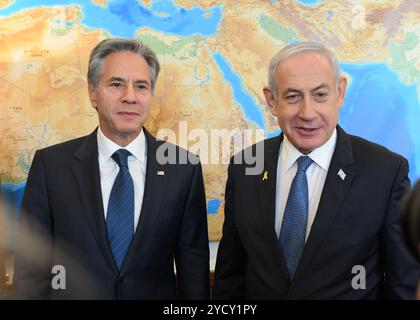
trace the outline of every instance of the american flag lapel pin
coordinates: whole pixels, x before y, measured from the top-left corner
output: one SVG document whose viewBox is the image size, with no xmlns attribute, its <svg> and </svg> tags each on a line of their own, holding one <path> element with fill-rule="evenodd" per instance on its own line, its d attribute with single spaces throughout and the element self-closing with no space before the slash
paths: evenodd
<svg viewBox="0 0 420 320">
<path fill-rule="evenodd" d="M 343 171 L 344 170 L 340 169 L 337 174 L 344 182 L 346 175 Z"/>
<path fill-rule="evenodd" d="M 165 172 L 163 171 L 157 171 L 157 175 L 160 176 L 164 176 L 165 174 Z"/>
</svg>

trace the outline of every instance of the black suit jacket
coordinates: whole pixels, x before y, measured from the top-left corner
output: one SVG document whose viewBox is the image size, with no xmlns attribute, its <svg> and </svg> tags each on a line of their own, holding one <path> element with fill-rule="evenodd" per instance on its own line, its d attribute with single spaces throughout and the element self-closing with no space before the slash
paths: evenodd
<svg viewBox="0 0 420 320">
<path fill-rule="evenodd" d="M 36 152 L 29 174 L 24 194 L 20 222 L 21 229 L 16 258 L 14 283 L 16 298 L 123 299 L 207 299 L 209 295 L 209 254 L 205 192 L 200 164 L 158 164 L 156 157 L 157 149 L 165 142 L 156 140 L 145 130 L 147 149 L 147 164 L 144 196 L 138 226 L 121 270 L 119 273 L 108 242 L 100 183 L 96 130 L 90 135 L 40 150 Z M 50 283 L 63 286 L 62 272 L 51 273 L 53 265 L 62 265 L 65 271 L 65 289 L 53 289 Z M 172 150 L 185 157 L 188 151 L 168 144 Z M 157 171 L 164 171 L 164 175 L 158 175 Z M 174 259 L 176 266 L 176 276 L 174 272 Z"/>
<path fill-rule="evenodd" d="M 338 127 L 338 139 L 326 179 L 316 216 L 293 280 L 290 280 L 284 258 L 274 229 L 277 164 L 280 146 L 283 135 L 264 141 L 264 171 L 269 171 L 268 179 L 263 181 L 263 175 L 245 175 L 245 165 L 231 163 L 228 172 L 228 180 L 226 188 L 225 219 L 222 239 L 219 247 L 216 266 L 214 295 L 216 299 L 370 299 L 383 297 L 396 298 L 414 298 L 420 268 L 408 253 L 400 238 L 399 217 L 399 203 L 409 185 L 407 160 L 378 145 L 348 134 Z M 366 289 L 354 289 L 351 282 L 361 285 L 358 276 L 363 276 L 358 266 L 363 266 L 366 272 Z M 343 181 L 337 174 L 340 169 L 347 175 Z"/>
</svg>

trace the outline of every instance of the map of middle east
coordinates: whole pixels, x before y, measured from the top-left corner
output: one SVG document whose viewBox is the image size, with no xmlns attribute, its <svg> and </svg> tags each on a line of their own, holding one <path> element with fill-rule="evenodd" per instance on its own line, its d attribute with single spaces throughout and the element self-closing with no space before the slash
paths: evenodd
<svg viewBox="0 0 420 320">
<path fill-rule="evenodd" d="M 86 77 L 89 52 L 100 40 L 110 37 L 140 38 L 156 52 L 162 66 L 153 100 L 152 111 L 146 126 L 154 135 L 163 127 L 177 132 L 177 143 L 189 148 L 194 142 L 182 136 L 194 129 L 204 129 L 208 134 L 215 129 L 254 132 L 249 143 L 258 138 L 257 129 L 263 130 L 265 137 L 279 134 L 277 122 L 268 111 L 262 91 L 267 82 L 267 70 L 270 59 L 285 44 L 303 40 L 320 41 L 335 52 L 350 83 L 344 107 L 340 111 L 339 123 L 347 131 L 383 145 L 405 156 L 410 162 L 410 177 L 413 181 L 420 177 L 420 59 L 420 2 L 416 0 L 337 1 L 205 0 L 200 1 L 66 0 L 0 0 L 0 166 L 2 194 L 14 205 L 8 219 L 10 224 L 17 215 L 26 179 L 34 153 L 38 149 L 90 133 L 98 125 L 97 114 L 88 101 Z M 203 165 L 208 207 L 209 236 L 214 242 L 221 238 L 227 168 L 226 159 Z"/>
</svg>

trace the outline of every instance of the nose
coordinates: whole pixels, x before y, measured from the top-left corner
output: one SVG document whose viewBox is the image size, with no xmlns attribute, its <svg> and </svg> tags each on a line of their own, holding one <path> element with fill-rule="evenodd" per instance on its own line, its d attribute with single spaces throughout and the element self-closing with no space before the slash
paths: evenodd
<svg viewBox="0 0 420 320">
<path fill-rule="evenodd" d="M 123 103 L 134 104 L 136 103 L 136 97 L 133 86 L 129 85 L 127 85 L 124 89 L 123 94 L 121 98 Z"/>
<path fill-rule="evenodd" d="M 299 117 L 303 120 L 307 121 L 311 121 L 316 118 L 317 115 L 315 111 L 314 104 L 309 97 L 305 97 L 302 102 L 299 114 Z"/>
</svg>

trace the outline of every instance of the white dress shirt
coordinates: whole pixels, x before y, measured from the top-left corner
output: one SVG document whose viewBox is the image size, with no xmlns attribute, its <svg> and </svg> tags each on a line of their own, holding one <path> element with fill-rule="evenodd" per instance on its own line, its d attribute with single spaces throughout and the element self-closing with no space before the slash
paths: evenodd
<svg viewBox="0 0 420 320">
<path fill-rule="evenodd" d="M 128 166 L 130 174 L 133 180 L 134 190 L 134 231 L 136 230 L 140 215 L 143 200 L 146 172 L 146 153 L 147 151 L 145 137 L 143 130 L 141 132 L 131 143 L 124 148 L 121 147 L 105 136 L 99 126 L 97 133 L 98 153 L 101 187 L 105 218 L 106 220 L 109 199 L 113 184 L 119 171 L 119 166 L 111 157 L 116 150 L 121 149 L 127 149 L 131 154 L 128 158 Z"/>
<path fill-rule="evenodd" d="M 308 183 L 308 200 L 309 208 L 306 235 L 307 240 L 313 223 L 315 218 L 327 174 L 335 148 L 337 137 L 336 128 L 328 141 L 321 146 L 313 150 L 311 153 L 307 154 L 313 161 L 306 171 Z M 280 147 L 277 169 L 276 194 L 276 203 L 275 230 L 279 238 L 283 218 L 287 200 L 292 181 L 297 171 L 297 164 L 296 160 L 303 154 L 295 148 L 285 136 Z"/>
</svg>

